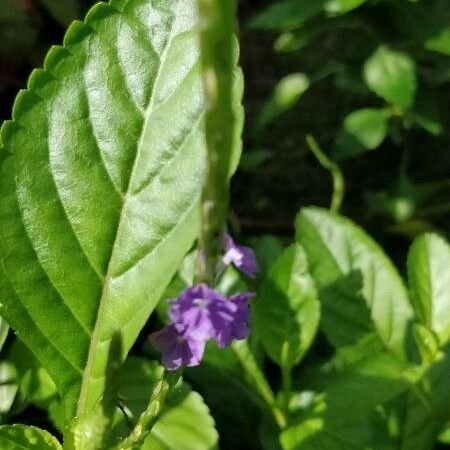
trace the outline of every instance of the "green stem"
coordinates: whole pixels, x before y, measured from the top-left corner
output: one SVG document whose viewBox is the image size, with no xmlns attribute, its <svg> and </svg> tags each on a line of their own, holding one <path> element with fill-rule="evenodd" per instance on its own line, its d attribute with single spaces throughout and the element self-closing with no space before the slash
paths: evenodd
<svg viewBox="0 0 450 450">
<path fill-rule="evenodd" d="M 318 161 L 324 168 L 330 172 L 333 182 L 333 191 L 330 209 L 333 212 L 339 212 L 342 205 L 345 193 L 345 183 L 343 175 L 338 165 L 331 160 L 322 150 L 315 139 L 312 135 L 306 135 L 306 141 L 308 146 Z"/>
<path fill-rule="evenodd" d="M 159 418 L 165 406 L 166 399 L 173 389 L 181 377 L 181 371 L 173 372 L 164 371 L 162 378 L 155 387 L 149 401 L 148 407 L 140 416 L 132 432 L 119 446 L 119 450 L 134 450 L 140 449 L 145 440 L 150 433 L 153 427 Z"/>
<path fill-rule="evenodd" d="M 199 245 L 202 255 L 199 259 L 199 265 L 197 281 L 213 285 L 218 258 L 221 248 L 221 239 L 228 211 L 229 195 L 229 177 L 235 124 L 236 120 L 233 108 L 232 95 L 235 42 L 234 38 L 236 9 L 234 0 L 198 0 L 201 56 L 206 111 L 205 120 L 205 129 L 207 149 L 207 156 L 206 173 L 202 197 L 201 217 L 202 221 Z"/>
<path fill-rule="evenodd" d="M 234 353 L 239 361 L 252 385 L 256 390 L 272 414 L 279 427 L 282 429 L 286 427 L 286 418 L 283 412 L 281 411 L 276 403 L 275 396 L 249 348 L 247 341 L 238 341 L 233 344 L 232 347 Z"/>
</svg>

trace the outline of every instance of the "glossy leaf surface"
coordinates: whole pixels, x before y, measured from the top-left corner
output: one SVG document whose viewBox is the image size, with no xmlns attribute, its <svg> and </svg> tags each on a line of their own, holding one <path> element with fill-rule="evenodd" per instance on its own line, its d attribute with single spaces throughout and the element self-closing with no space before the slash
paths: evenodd
<svg viewBox="0 0 450 450">
<path fill-rule="evenodd" d="M 297 238 L 305 249 L 312 274 L 317 286 L 322 306 L 322 326 L 330 342 L 337 347 L 353 343 L 369 331 L 375 330 L 385 347 L 400 356 L 405 354 L 408 326 L 412 316 L 412 312 L 406 290 L 396 269 L 378 245 L 360 228 L 347 219 L 318 208 L 304 208 L 297 219 Z"/>
<path fill-rule="evenodd" d="M 13 121 L 4 124 L 1 137 L 3 165 L 1 179 L 0 219 L 2 223 L 0 251 L 6 276 L 1 279 L 3 310 L 5 318 L 37 356 L 57 384 L 65 400 L 66 420 L 91 408 L 101 396 L 111 339 L 115 335 L 121 342 L 122 358 L 129 349 L 197 234 L 199 198 L 204 164 L 203 99 L 196 26 L 197 16 L 194 1 L 111 0 L 110 4 L 100 3 L 93 8 L 84 22 L 75 22 L 68 31 L 62 47 L 52 48 L 43 67 L 33 72 L 26 91 L 20 93 L 14 106 Z M 242 82 L 238 72 L 235 104 L 238 108 Z"/>
</svg>

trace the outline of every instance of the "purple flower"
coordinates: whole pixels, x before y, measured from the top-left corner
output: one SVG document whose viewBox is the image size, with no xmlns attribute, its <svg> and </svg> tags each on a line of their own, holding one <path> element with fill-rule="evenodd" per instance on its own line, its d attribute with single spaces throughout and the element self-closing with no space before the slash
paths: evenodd
<svg viewBox="0 0 450 450">
<path fill-rule="evenodd" d="M 186 335 L 193 339 L 200 340 L 207 340 L 215 337 L 217 325 L 221 321 L 223 317 L 227 316 L 229 320 L 233 320 L 231 308 L 233 309 L 232 304 L 228 305 L 228 301 L 226 297 L 203 284 L 199 284 L 185 289 L 180 295 L 178 299 L 172 302 L 169 312 L 169 317 L 173 323 L 181 323 L 187 327 Z"/>
<path fill-rule="evenodd" d="M 254 294 L 248 293 L 235 295 L 229 299 L 220 293 L 204 285 L 200 284 L 191 287 L 182 292 L 178 300 L 174 301 L 170 309 L 169 315 L 173 323 L 180 323 L 186 326 L 185 336 L 197 340 L 215 339 L 219 347 L 223 348 L 231 343 L 233 339 L 243 339 L 247 337 L 249 332 L 248 328 L 249 312 L 247 302 Z"/>
<path fill-rule="evenodd" d="M 183 366 L 193 367 L 198 365 L 202 359 L 205 347 L 205 341 L 200 341 L 188 338 L 184 335 L 186 328 L 183 324 L 171 324 L 152 334 L 148 337 L 156 349 L 162 353 L 162 365 L 168 370 L 176 370 Z"/>
<path fill-rule="evenodd" d="M 182 366 L 193 366 L 198 365 L 203 355 L 206 341 L 210 339 L 216 340 L 218 347 L 223 348 L 231 344 L 233 340 L 245 339 L 249 334 L 249 314 L 248 301 L 255 295 L 251 293 L 240 293 L 229 298 L 203 284 L 199 284 L 188 288 L 181 293 L 178 299 L 171 302 L 169 313 L 172 324 L 151 335 L 150 339 L 154 346 L 163 354 L 162 361 L 165 368 L 169 370 L 175 370 Z"/>
<path fill-rule="evenodd" d="M 239 340 L 246 339 L 249 335 L 250 331 L 249 327 L 250 311 L 248 305 L 249 300 L 254 297 L 254 293 L 247 292 L 234 295 L 228 300 L 228 304 L 233 306 L 233 319 L 224 323 L 224 326 L 218 327 L 215 338 L 219 348 L 224 348 L 231 344 L 233 340 Z"/>
<path fill-rule="evenodd" d="M 243 273 L 252 278 L 254 278 L 257 271 L 259 270 L 255 255 L 251 248 L 244 246 L 237 245 L 229 234 L 225 234 L 224 238 L 225 244 L 225 253 L 222 258 L 222 262 L 226 265 L 232 264 Z"/>
</svg>

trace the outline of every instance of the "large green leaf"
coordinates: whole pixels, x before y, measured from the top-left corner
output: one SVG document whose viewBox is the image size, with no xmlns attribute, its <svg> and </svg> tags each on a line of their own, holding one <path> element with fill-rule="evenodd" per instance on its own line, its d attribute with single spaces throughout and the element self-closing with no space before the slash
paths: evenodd
<svg viewBox="0 0 450 450">
<path fill-rule="evenodd" d="M 198 222 L 198 205 L 204 165 L 203 99 L 198 46 L 196 5 L 194 0 L 111 0 L 110 4 L 100 3 L 91 10 L 84 22 L 75 22 L 68 31 L 62 47 L 52 48 L 45 61 L 44 68 L 33 72 L 26 91 L 20 93 L 13 109 L 13 121 L 5 123 L 1 135 L 3 165 L 0 190 L 0 253 L 7 278 L 1 277 L 3 316 L 33 351 L 55 381 L 64 399 L 67 419 L 91 409 L 103 392 L 105 370 L 112 337 L 117 335 L 122 345 L 122 357 L 126 354 L 197 234 Z M 238 105 L 242 87 L 241 75 L 237 70 L 235 103 L 239 122 L 242 122 L 242 109 Z"/>
<path fill-rule="evenodd" d="M 406 108 L 412 106 L 414 100 L 417 85 L 415 63 L 407 54 L 395 51 L 381 45 L 365 63 L 364 68 L 364 78 L 369 88 L 379 96 L 391 103 Z"/>
<path fill-rule="evenodd" d="M 377 244 L 360 228 L 347 219 L 318 208 L 304 208 L 297 218 L 297 239 L 305 249 L 312 274 L 316 282 L 322 304 L 322 326 L 331 343 L 337 347 L 353 343 L 369 331 L 375 330 L 385 347 L 400 356 L 405 354 L 408 326 L 412 316 L 412 312 L 405 287 L 396 269 Z"/>
<path fill-rule="evenodd" d="M 408 256 L 408 275 L 412 301 L 414 306 L 417 319 L 424 325 L 435 332 L 442 346 L 450 340 L 450 248 L 447 242 L 439 236 L 434 234 L 425 234 L 415 241 Z"/>
<path fill-rule="evenodd" d="M 62 448 L 58 441 L 48 432 L 35 427 L 20 425 L 14 425 L 10 426 L 4 425 L 6 426 L 0 426 L 0 448 L 3 450 L 21 450 L 25 449 L 30 450 L 62 450 Z"/>
<path fill-rule="evenodd" d="M 300 245 L 296 244 L 287 249 L 276 261 L 263 284 L 260 294 L 252 303 L 253 323 L 264 347 L 271 358 L 280 365 L 290 367 L 297 363 L 307 351 L 313 340 L 318 326 L 320 314 L 320 307 L 313 281 L 308 272 L 305 252 Z"/>
</svg>

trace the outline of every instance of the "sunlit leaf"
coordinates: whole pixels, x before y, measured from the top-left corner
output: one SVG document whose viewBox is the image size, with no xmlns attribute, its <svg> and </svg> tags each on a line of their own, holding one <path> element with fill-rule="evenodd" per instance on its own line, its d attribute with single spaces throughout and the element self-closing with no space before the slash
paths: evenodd
<svg viewBox="0 0 450 450">
<path fill-rule="evenodd" d="M 355 111 L 347 116 L 344 121 L 344 127 L 347 132 L 352 135 L 367 149 L 373 149 L 379 146 L 386 136 L 387 130 L 387 120 L 386 113 L 381 110 L 368 108 Z"/>
<path fill-rule="evenodd" d="M 381 45 L 364 64 L 364 78 L 369 88 L 379 96 L 383 98 L 388 102 L 406 108 L 411 107 L 414 101 L 417 84 L 415 63 L 407 54 L 395 51 Z"/>
<path fill-rule="evenodd" d="M 400 356 L 405 355 L 405 344 L 407 343 L 409 323 L 412 318 L 412 312 L 405 287 L 396 269 L 378 245 L 360 228 L 344 217 L 316 208 L 304 208 L 297 218 L 297 238 L 306 251 L 311 272 L 316 283 L 322 305 L 322 326 L 332 345 L 339 346 L 351 344 L 367 333 L 374 330 L 387 349 Z"/>
<path fill-rule="evenodd" d="M 342 14 L 352 10 L 362 5 L 367 0 L 328 0 L 324 6 L 325 11 L 332 14 Z"/>
<path fill-rule="evenodd" d="M 5 425 L 0 427 L 0 448 L 3 450 L 62 450 L 62 448 L 58 441 L 48 432 L 35 427 L 22 425 Z"/>
<path fill-rule="evenodd" d="M 198 207 L 204 163 L 203 100 L 197 39 L 197 14 L 194 0 L 164 3 L 147 0 L 112 0 L 110 4 L 100 3 L 93 8 L 84 22 L 75 22 L 68 31 L 62 47 L 52 48 L 43 67 L 33 72 L 26 91 L 21 92 L 14 103 L 13 120 L 3 125 L 1 137 L 3 163 L 0 190 L 0 252 L 7 278 L 2 279 L 2 314 L 36 355 L 56 383 L 65 403 L 66 420 L 93 407 L 101 396 L 105 380 L 104 375 L 112 336 L 120 334 L 123 359 L 197 235 Z M 242 77 L 236 71 L 236 105 L 238 122 L 242 122 L 242 110 L 238 104 L 242 89 Z M 239 152 L 237 139 L 233 157 L 234 166 Z"/>
</svg>

